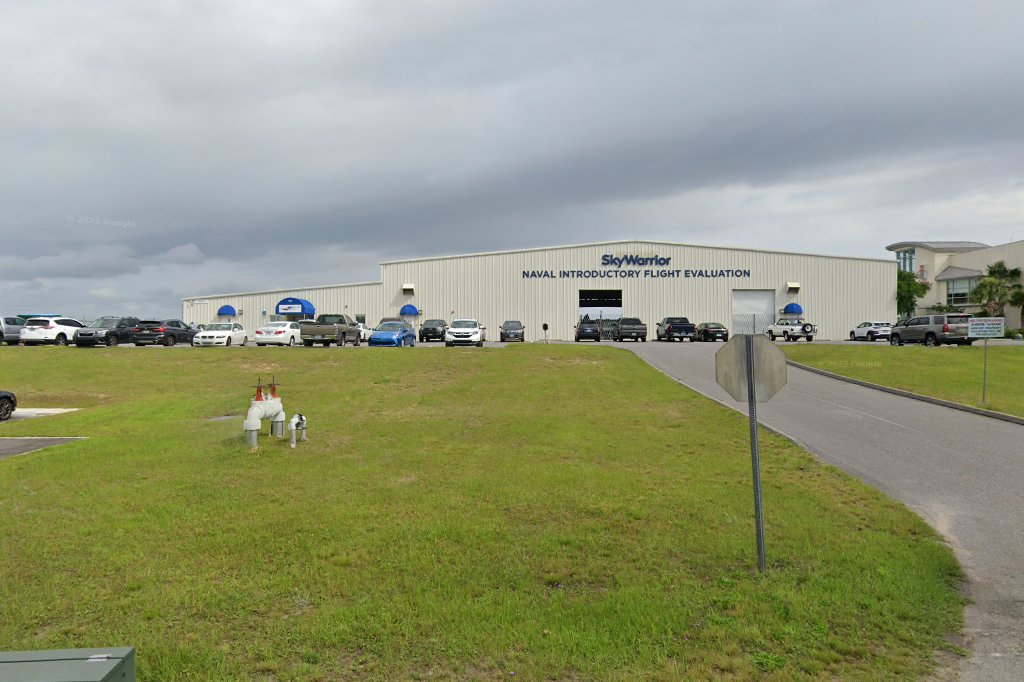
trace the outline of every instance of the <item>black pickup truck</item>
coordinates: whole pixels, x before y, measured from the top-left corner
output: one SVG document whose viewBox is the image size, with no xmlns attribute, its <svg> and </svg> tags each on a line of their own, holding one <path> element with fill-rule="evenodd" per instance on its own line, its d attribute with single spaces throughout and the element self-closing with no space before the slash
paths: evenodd
<svg viewBox="0 0 1024 682">
<path fill-rule="evenodd" d="M 667 317 L 657 324 L 656 337 L 658 341 L 686 340 L 693 341 L 696 339 L 696 326 L 685 317 Z"/>
<path fill-rule="evenodd" d="M 635 341 L 646 342 L 647 334 L 647 326 L 639 318 L 629 318 L 625 317 L 617 321 L 613 335 L 613 340 L 621 342 L 626 339 L 631 339 Z"/>
</svg>

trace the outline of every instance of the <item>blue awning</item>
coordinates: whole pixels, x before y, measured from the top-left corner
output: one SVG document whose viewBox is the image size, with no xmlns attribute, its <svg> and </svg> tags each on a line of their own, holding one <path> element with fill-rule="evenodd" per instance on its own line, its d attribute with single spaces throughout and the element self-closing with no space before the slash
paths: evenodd
<svg viewBox="0 0 1024 682">
<path fill-rule="evenodd" d="M 407 304 L 402 307 L 400 311 L 400 315 L 406 316 L 407 315 L 411 316 L 415 316 L 419 315 L 419 311 L 413 304 Z"/>
<path fill-rule="evenodd" d="M 799 315 L 803 314 L 803 309 L 799 304 L 795 303 L 788 303 L 784 308 L 784 314 L 792 314 Z"/>
<path fill-rule="evenodd" d="M 275 314 L 282 315 L 302 315 L 306 317 L 313 317 L 315 314 L 315 307 L 307 300 L 298 298 L 288 297 L 278 302 Z"/>
<path fill-rule="evenodd" d="M 233 306 L 229 305 L 223 305 L 218 309 L 217 316 L 236 316 L 237 314 L 236 310 Z"/>
</svg>

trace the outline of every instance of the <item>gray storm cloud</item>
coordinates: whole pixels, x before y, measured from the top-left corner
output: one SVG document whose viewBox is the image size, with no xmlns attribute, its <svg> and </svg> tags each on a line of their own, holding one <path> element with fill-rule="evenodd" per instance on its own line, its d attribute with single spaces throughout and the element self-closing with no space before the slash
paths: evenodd
<svg viewBox="0 0 1024 682">
<path fill-rule="evenodd" d="M 889 237 L 968 238 L 996 243 L 1020 237 L 1024 92 L 1020 88 L 1024 46 L 1018 38 L 1024 6 L 1016 2 L 694 2 L 493 2 L 387 3 L 368 1 L 342 4 L 229 2 L 212 6 L 116 2 L 93 5 L 0 2 L 0 82 L 7 106 L 0 108 L 3 299 L 12 303 L 102 313 L 117 305 L 173 314 L 182 295 L 263 287 L 271 263 L 275 287 L 374 278 L 378 259 L 639 237 L 882 257 Z"/>
</svg>

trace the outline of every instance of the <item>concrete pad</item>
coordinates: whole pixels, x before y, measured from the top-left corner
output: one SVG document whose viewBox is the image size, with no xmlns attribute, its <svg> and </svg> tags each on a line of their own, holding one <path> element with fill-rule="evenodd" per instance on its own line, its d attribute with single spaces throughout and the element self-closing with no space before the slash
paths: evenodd
<svg viewBox="0 0 1024 682">
<path fill-rule="evenodd" d="M 85 440 L 81 437 L 14 437 L 8 438 L 0 438 L 0 460 L 10 457 L 27 453 L 42 449 L 59 445 L 78 440 Z"/>
<path fill-rule="evenodd" d="M 15 421 L 35 418 L 73 412 L 78 410 L 78 408 L 26 408 L 18 407 L 12 416 L 10 421 Z"/>
</svg>

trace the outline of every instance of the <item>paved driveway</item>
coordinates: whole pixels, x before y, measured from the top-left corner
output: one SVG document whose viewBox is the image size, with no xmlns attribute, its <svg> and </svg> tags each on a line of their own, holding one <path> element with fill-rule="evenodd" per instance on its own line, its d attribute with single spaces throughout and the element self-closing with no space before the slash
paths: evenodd
<svg viewBox="0 0 1024 682">
<path fill-rule="evenodd" d="M 917 512 L 948 539 L 968 574 L 968 596 L 974 602 L 966 607 L 966 645 L 974 654 L 960 665 L 963 680 L 1024 680 L 1024 427 L 862 387 L 790 367 L 788 385 L 774 399 L 758 407 L 760 422 L 783 433 L 823 459 L 872 484 Z M 745 413 L 746 405 L 736 403 L 715 382 L 714 354 L 722 344 L 652 343 L 621 345 L 682 383 Z"/>
</svg>

